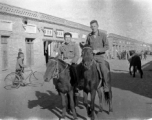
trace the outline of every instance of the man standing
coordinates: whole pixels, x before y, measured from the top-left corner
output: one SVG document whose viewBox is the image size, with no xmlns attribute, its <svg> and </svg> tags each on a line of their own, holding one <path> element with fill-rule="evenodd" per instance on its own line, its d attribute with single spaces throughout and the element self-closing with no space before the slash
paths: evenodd
<svg viewBox="0 0 152 120">
<path fill-rule="evenodd" d="M 23 53 L 21 48 L 19 48 L 18 55 L 19 58 L 21 53 L 22 55 Z"/>
<path fill-rule="evenodd" d="M 105 53 L 109 48 L 108 40 L 107 39 L 107 35 L 98 30 L 98 22 L 96 20 L 92 20 L 90 23 L 90 28 L 91 26 L 92 31 L 88 36 L 86 42 L 86 44 L 90 45 L 93 48 L 94 58 L 95 59 L 98 64 L 99 62 L 99 67 L 101 72 L 100 76 L 100 78 L 102 74 L 104 86 L 104 92 L 109 92 L 110 86 L 109 88 L 109 84 L 108 84 L 110 79 L 109 76 L 109 72 L 110 72 L 108 68 L 106 66 L 104 58 L 105 54 Z"/>
</svg>

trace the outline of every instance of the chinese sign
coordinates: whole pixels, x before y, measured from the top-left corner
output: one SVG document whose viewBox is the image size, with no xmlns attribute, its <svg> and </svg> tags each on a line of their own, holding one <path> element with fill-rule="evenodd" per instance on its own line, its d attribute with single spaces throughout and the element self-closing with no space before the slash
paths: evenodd
<svg viewBox="0 0 152 120">
<path fill-rule="evenodd" d="M 49 36 L 52 37 L 53 35 L 53 29 L 51 28 L 44 28 L 44 34 L 45 36 Z"/>
<path fill-rule="evenodd" d="M 24 28 L 26 33 L 36 33 L 36 29 L 37 29 L 36 25 L 31 24 L 28 24 L 23 26 Z"/>
<path fill-rule="evenodd" d="M 12 22 L 10 21 L 0 20 L 0 30 L 8 31 L 12 31 Z"/>
<path fill-rule="evenodd" d="M 63 38 L 64 36 L 64 31 L 62 30 L 56 30 L 56 37 L 58 37 Z"/>
</svg>

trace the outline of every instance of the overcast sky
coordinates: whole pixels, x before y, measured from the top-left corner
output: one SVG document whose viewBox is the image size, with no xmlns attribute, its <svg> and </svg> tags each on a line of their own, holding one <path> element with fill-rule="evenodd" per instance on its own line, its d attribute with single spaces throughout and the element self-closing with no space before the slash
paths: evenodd
<svg viewBox="0 0 152 120">
<path fill-rule="evenodd" d="M 1 3 L 5 3 L 11 5 L 20 7 L 35 11 L 36 11 L 48 14 L 62 18 L 76 22 L 89 26 L 89 22 L 93 19 L 94 19 L 98 20 L 100 28 L 101 29 L 105 30 L 109 33 L 113 33 L 124 36 L 150 43 L 152 43 L 152 0 L 0 0 Z"/>
</svg>

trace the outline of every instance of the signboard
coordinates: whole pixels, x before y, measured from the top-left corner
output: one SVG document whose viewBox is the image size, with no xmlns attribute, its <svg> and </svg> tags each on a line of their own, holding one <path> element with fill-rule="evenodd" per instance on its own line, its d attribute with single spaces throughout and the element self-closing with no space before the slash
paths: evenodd
<svg viewBox="0 0 152 120">
<path fill-rule="evenodd" d="M 63 38 L 64 36 L 64 31 L 62 30 L 56 30 L 56 37 Z"/>
<path fill-rule="evenodd" d="M 53 29 L 51 28 L 44 28 L 44 35 L 47 36 L 53 37 Z"/>
<path fill-rule="evenodd" d="M 11 21 L 1 20 L 0 21 L 0 30 L 7 31 L 12 31 L 12 22 Z"/>
<path fill-rule="evenodd" d="M 25 32 L 28 33 L 36 33 L 36 27 L 37 29 L 36 25 L 31 24 L 28 24 L 23 26 L 25 28 Z"/>
<path fill-rule="evenodd" d="M 72 38 L 79 38 L 78 35 L 79 37 L 78 33 L 70 32 L 72 34 Z"/>
<path fill-rule="evenodd" d="M 82 36 L 83 39 L 86 39 L 86 35 L 84 33 Z"/>
</svg>

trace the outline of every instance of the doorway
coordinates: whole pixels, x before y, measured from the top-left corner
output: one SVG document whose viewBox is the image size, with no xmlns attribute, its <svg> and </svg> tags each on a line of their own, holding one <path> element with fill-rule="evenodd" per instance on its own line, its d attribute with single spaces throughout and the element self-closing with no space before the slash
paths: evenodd
<svg viewBox="0 0 152 120">
<path fill-rule="evenodd" d="M 34 65 L 34 55 L 33 44 L 34 38 L 27 38 L 25 39 L 26 45 L 26 65 L 30 67 L 30 66 Z"/>
<path fill-rule="evenodd" d="M 56 41 L 55 41 L 51 40 L 53 41 L 45 40 L 43 44 L 44 46 L 44 57 L 45 55 L 46 65 L 48 62 L 49 57 L 54 57 L 58 54 L 56 54 L 58 50 L 58 49 L 62 42 Z"/>
<path fill-rule="evenodd" d="M 6 36 L 1 36 L 1 48 L 2 54 L 1 52 L 2 56 L 2 70 L 7 70 L 8 66 L 8 38 L 10 37 Z"/>
</svg>

